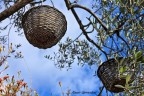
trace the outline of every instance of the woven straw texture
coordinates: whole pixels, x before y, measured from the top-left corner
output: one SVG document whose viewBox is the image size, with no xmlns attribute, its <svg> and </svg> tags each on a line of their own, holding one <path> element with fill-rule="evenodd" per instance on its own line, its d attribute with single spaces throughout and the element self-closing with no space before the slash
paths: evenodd
<svg viewBox="0 0 144 96">
<path fill-rule="evenodd" d="M 115 87 L 115 85 L 120 85 L 125 86 L 126 82 L 126 79 L 122 78 L 121 78 L 117 75 L 119 75 L 118 64 L 118 62 L 114 59 L 109 59 L 109 60 L 103 63 L 101 63 L 103 64 L 99 66 L 97 73 L 98 76 L 102 82 L 106 89 L 112 92 L 115 92 L 116 93 L 124 91 L 124 89 L 122 88 Z M 121 59 L 123 58 L 118 58 Z M 130 82 L 132 82 L 131 80 Z"/>
<path fill-rule="evenodd" d="M 40 6 L 34 7 L 27 11 L 24 15 L 22 20 L 22 24 L 24 31 L 24 33 L 27 39 L 33 46 L 44 49 L 49 48 L 53 46 L 59 42 L 60 40 L 64 35 L 67 29 L 67 22 L 65 16 L 58 10 L 57 9 L 47 5 L 44 5 Z"/>
</svg>

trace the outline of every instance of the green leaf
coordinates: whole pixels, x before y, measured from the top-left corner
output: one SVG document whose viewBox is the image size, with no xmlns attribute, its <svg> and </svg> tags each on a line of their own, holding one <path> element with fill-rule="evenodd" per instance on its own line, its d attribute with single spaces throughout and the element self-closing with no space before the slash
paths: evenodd
<svg viewBox="0 0 144 96">
<path fill-rule="evenodd" d="M 119 65 L 121 66 L 125 66 L 127 63 L 129 58 L 124 58 L 120 60 Z"/>
<path fill-rule="evenodd" d="M 123 72 L 124 72 L 128 69 L 130 68 L 126 66 L 123 67 Z"/>
<path fill-rule="evenodd" d="M 119 0 L 116 0 L 116 4 L 120 3 L 119 2 Z"/>
<path fill-rule="evenodd" d="M 136 58 L 138 58 L 142 56 L 142 51 L 138 51 L 135 55 Z"/>
<path fill-rule="evenodd" d="M 125 72 L 124 71 L 124 68 L 122 66 L 119 71 L 121 73 Z"/>
<path fill-rule="evenodd" d="M 129 88 L 130 90 L 140 88 L 135 86 L 130 86 Z"/>
<path fill-rule="evenodd" d="M 126 88 L 124 86 L 120 85 L 115 85 L 115 87 L 120 88 Z"/>
<path fill-rule="evenodd" d="M 126 62 L 124 62 L 125 60 L 125 58 L 124 58 L 120 60 L 119 64 L 121 65 Z"/>
<path fill-rule="evenodd" d="M 135 9 L 131 8 L 131 14 L 134 14 L 134 10 Z"/>
<path fill-rule="evenodd" d="M 142 51 L 139 51 L 135 53 L 135 58 L 137 62 L 142 60 Z"/>
<path fill-rule="evenodd" d="M 125 88 L 128 89 L 130 88 L 128 83 L 127 85 L 126 83 Z"/>
<path fill-rule="evenodd" d="M 127 85 L 130 80 L 131 78 L 131 75 L 128 74 L 126 77 L 126 83 Z"/>
</svg>

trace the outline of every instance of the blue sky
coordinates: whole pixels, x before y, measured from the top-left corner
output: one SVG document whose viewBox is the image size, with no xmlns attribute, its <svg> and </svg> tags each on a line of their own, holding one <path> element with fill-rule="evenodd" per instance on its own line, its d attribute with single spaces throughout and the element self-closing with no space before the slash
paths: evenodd
<svg viewBox="0 0 144 96">
<path fill-rule="evenodd" d="M 88 66 L 81 67 L 76 64 L 76 62 L 72 64 L 72 69 L 68 71 L 66 71 L 66 69 L 61 70 L 57 69 L 52 61 L 47 60 L 44 56 L 47 55 L 53 54 L 53 52 L 57 52 L 58 48 L 58 46 L 57 45 L 51 48 L 45 50 L 36 48 L 29 44 L 30 43 L 26 40 L 25 36 L 18 36 L 14 31 L 14 27 L 10 32 L 10 42 L 12 42 L 15 44 L 22 44 L 22 47 L 17 50 L 21 51 L 24 57 L 24 59 L 14 59 L 13 57 L 8 59 L 8 63 L 10 66 L 8 70 L 3 73 L 3 75 L 9 73 L 10 75 L 17 74 L 17 72 L 21 70 L 21 78 L 24 78 L 27 83 L 28 81 L 29 86 L 36 90 L 38 92 L 39 96 L 50 96 L 51 92 L 53 95 L 51 96 L 61 96 L 61 90 L 58 84 L 59 81 L 63 82 L 62 83 L 62 87 L 63 91 L 66 91 L 67 89 L 71 89 L 71 92 L 75 91 L 76 92 L 81 92 L 85 91 L 92 92 L 92 91 L 97 93 L 98 95 L 99 89 L 98 91 L 99 86 L 102 86 L 97 76 L 93 76 L 96 69 L 97 69 L 96 65 L 92 66 L 91 68 Z M 74 40 L 81 32 L 77 23 L 71 12 L 72 11 L 68 11 L 65 5 L 64 0 L 53 0 L 55 7 L 61 11 L 66 17 L 68 23 L 68 27 L 67 31 L 65 35 L 62 39 L 61 42 L 65 41 L 66 37 L 70 37 Z M 86 23 L 85 17 L 87 14 L 80 10 L 77 10 L 81 19 Z M 94 94 L 90 95 L 91 94 L 72 94 L 72 96 L 95 96 Z M 80 3 L 89 5 L 92 0 L 88 0 L 84 2 L 81 1 Z M 44 4 L 51 5 L 50 0 L 47 0 L 49 1 L 44 3 Z M 83 36 L 80 38 L 82 39 L 85 37 Z M 8 31 L 7 29 L 5 33 Z M 8 20 L 4 21 L 7 22 L 7 21 Z"/>
</svg>

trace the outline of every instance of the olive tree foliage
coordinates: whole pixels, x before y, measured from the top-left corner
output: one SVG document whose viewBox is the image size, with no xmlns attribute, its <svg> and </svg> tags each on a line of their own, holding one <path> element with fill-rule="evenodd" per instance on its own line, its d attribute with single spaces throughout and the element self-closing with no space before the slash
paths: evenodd
<svg viewBox="0 0 144 96">
<path fill-rule="evenodd" d="M 58 54 L 53 57 L 58 57 L 53 59 L 57 59 L 57 63 L 64 65 L 63 64 L 65 63 L 60 61 L 66 59 L 63 61 L 65 61 L 66 65 L 72 63 L 68 63 L 66 58 L 67 59 L 71 59 L 66 57 L 75 55 L 74 56 L 82 59 L 84 55 L 85 51 L 81 52 L 79 51 L 84 51 L 82 49 L 86 50 L 86 52 L 88 56 L 88 57 L 92 57 L 88 54 L 91 54 L 91 50 L 87 50 L 86 46 L 88 45 L 90 48 L 94 46 L 95 46 L 95 55 L 99 57 L 101 53 L 106 59 L 117 57 L 128 57 L 134 55 L 134 52 L 142 51 L 144 46 L 143 45 L 143 30 L 144 25 L 143 21 L 144 15 L 143 4 L 144 4 L 142 0 L 135 0 L 137 1 L 131 0 L 127 0 L 129 1 L 123 0 L 93 0 L 93 5 L 92 3 L 91 8 L 86 8 L 86 7 L 79 4 L 79 0 L 71 1 L 71 2 L 66 0 L 67 6 L 69 10 L 71 10 L 80 26 L 81 31 L 82 29 L 82 34 L 80 34 L 86 36 L 86 40 L 77 40 L 80 36 L 74 40 L 72 40 L 68 38 L 65 43 L 59 43 L 59 50 Z M 86 25 L 82 24 L 81 18 L 78 17 L 78 12 L 77 14 L 75 10 L 78 8 L 82 9 L 90 13 L 90 16 L 85 18 L 89 19 L 87 20 L 90 22 Z M 90 38 L 92 37 L 88 36 L 94 32 L 96 32 L 95 38 Z M 92 31 L 87 31 L 88 27 L 89 27 L 92 26 Z M 59 56 L 64 56 L 59 61 Z M 79 45 L 78 46 L 80 45 L 80 49 L 75 46 Z M 95 61 L 99 61 L 100 58 L 94 58 L 98 60 Z M 50 56 L 45 56 L 51 59 Z M 88 43 L 84 43 L 82 42 L 90 42 Z M 91 59 L 93 58 L 89 58 L 89 60 Z M 71 61 L 72 60 L 67 60 L 69 61 Z"/>
<path fill-rule="evenodd" d="M 100 64 L 101 61 L 101 57 L 105 57 L 105 61 L 111 58 L 114 58 L 123 57 L 123 60 L 119 62 L 122 64 L 119 69 L 120 77 L 122 77 L 126 78 L 126 82 L 127 82 L 125 86 L 118 85 L 117 87 L 123 88 L 126 90 L 122 93 L 124 94 L 133 96 L 137 95 L 142 96 L 144 95 L 144 43 L 144 33 L 143 35 L 144 29 L 144 0 L 93 0 L 91 4 L 91 7 L 87 7 L 81 4 L 81 1 L 86 2 L 82 0 L 65 0 L 66 5 L 69 11 L 70 10 L 71 11 L 75 18 L 82 32 L 80 36 L 79 36 L 74 40 L 67 38 L 67 39 L 63 44 L 62 42 L 58 44 L 59 46 L 59 52 L 55 53 L 54 52 L 54 56 L 48 55 L 44 56 L 47 58 L 54 61 L 55 64 L 60 68 L 64 68 L 66 67 L 71 68 L 72 64 L 77 62 L 83 66 L 85 64 L 93 65 L 96 64 Z M 89 16 L 86 16 L 87 20 L 89 21 L 88 24 L 83 24 L 82 18 L 79 17 L 79 13 L 75 10 L 80 9 L 81 9 L 89 13 Z M 85 40 L 81 40 L 78 38 L 82 35 L 85 36 Z M 124 64 L 127 60 L 131 61 L 129 65 L 125 64 Z M 92 37 L 90 35 L 94 33 L 96 33 L 96 35 Z M 129 84 L 129 82 L 131 78 L 133 82 Z M 88 30 L 91 29 L 91 31 Z"/>
</svg>

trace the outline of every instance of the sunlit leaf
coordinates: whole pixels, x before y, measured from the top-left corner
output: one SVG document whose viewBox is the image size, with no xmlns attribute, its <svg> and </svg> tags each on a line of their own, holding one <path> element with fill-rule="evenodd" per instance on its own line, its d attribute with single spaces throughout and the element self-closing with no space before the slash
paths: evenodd
<svg viewBox="0 0 144 96">
<path fill-rule="evenodd" d="M 128 74 L 126 77 L 126 83 L 127 85 L 130 80 L 131 78 L 131 75 Z"/>
<path fill-rule="evenodd" d="M 137 61 L 141 61 L 142 57 L 141 59 L 143 52 L 141 51 L 139 51 L 135 53 L 135 57 Z"/>
<path fill-rule="evenodd" d="M 124 86 L 120 85 L 115 85 L 115 87 L 120 88 L 126 88 Z"/>
<path fill-rule="evenodd" d="M 125 72 L 124 71 L 124 68 L 122 66 L 119 71 L 121 73 Z"/>
</svg>

